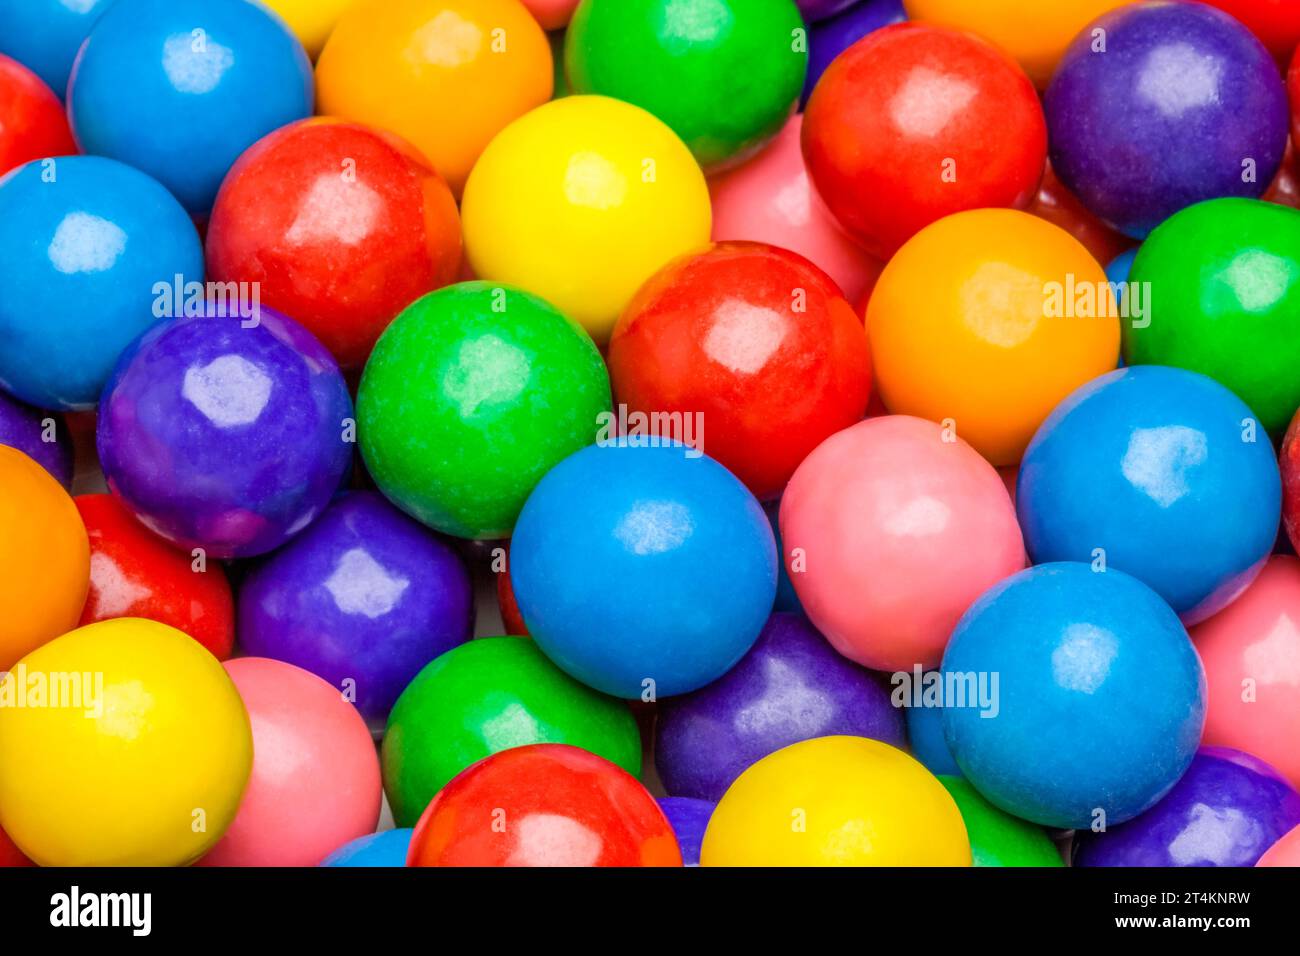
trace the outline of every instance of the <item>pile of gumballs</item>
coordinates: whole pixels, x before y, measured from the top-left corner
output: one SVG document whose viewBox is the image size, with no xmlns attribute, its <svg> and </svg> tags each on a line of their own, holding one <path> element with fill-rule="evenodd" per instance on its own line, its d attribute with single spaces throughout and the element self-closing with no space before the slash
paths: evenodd
<svg viewBox="0 0 1300 956">
<path fill-rule="evenodd" d="M 1300 865 L 1300 243 L 1300 174 L 1287 142 L 1300 134 L 1300 5 L 1266 0 L 107 0 L 0 0 L 0 787 L 0 865 L 462 866 L 891 865 L 997 866 Z"/>
</svg>

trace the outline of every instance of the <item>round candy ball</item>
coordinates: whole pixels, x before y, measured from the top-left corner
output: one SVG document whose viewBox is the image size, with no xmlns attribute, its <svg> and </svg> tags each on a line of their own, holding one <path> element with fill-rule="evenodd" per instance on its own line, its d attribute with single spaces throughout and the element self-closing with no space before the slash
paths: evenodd
<svg viewBox="0 0 1300 956">
<path fill-rule="evenodd" d="M 708 824 L 701 851 L 702 866 L 970 866 L 971 849 L 959 809 L 940 782 L 906 753 L 882 742 L 849 736 L 829 736 L 793 744 L 762 759 L 743 773 L 722 797 Z"/>
<path fill-rule="evenodd" d="M 39 464 L 66 489 L 70 489 L 74 474 L 74 449 L 68 429 L 60 416 L 39 410 L 0 392 L 0 444 L 10 446 L 27 455 Z"/>
<path fill-rule="evenodd" d="M 568 23 L 580 0 L 522 0 L 523 4 L 545 30 L 552 31 L 562 30 Z"/>
<path fill-rule="evenodd" d="M 569 96 L 538 108 L 506 127 L 484 151 L 466 185 L 461 209 L 466 252 L 474 273 L 485 280 L 528 288 L 580 322 L 599 343 L 607 339 L 618 315 L 642 283 L 669 260 L 706 244 L 711 224 L 708 189 L 700 168 L 682 141 L 660 121 L 640 107 L 602 96 Z"/>
<path fill-rule="evenodd" d="M 1091 213 L 1059 180 L 1049 162 L 1046 166 L 1038 195 L 1026 211 L 1060 227 L 1073 236 L 1084 246 L 1098 263 L 1108 263 L 1123 251 L 1133 246 L 1133 240 L 1108 226 Z"/>
<path fill-rule="evenodd" d="M 415 829 L 408 858 L 408 866 L 562 866 L 566 867 L 679 866 L 683 863 L 672 828 L 652 796 L 627 772 L 598 756 L 575 747 L 556 744 L 536 744 L 502 751 L 473 765 L 443 788 L 428 806 Z"/>
<path fill-rule="evenodd" d="M 400 825 L 413 825 L 435 795 L 466 767 L 501 750 L 538 743 L 564 743 L 596 753 L 635 775 L 641 772 L 641 742 L 635 720 L 625 703 L 602 696 L 571 678 L 552 664 L 531 640 L 515 637 L 480 638 L 446 653 L 425 667 L 403 692 L 390 715 L 382 751 L 384 782 L 396 822 Z"/>
<path fill-rule="evenodd" d="M 88 533 L 90 548 L 90 586 L 80 620 L 82 626 L 105 620 L 125 617 L 142 618 L 166 624 L 193 637 L 218 659 L 230 657 L 235 637 L 235 612 L 230 585 L 224 569 L 217 561 L 198 561 L 164 541 L 140 523 L 117 497 L 107 494 L 91 494 L 73 499 Z"/>
<path fill-rule="evenodd" d="M 1300 824 L 1271 846 L 1259 859 L 1255 866 L 1268 867 L 1300 867 Z"/>
<path fill-rule="evenodd" d="M 918 234 L 888 263 L 871 296 L 866 318 L 879 393 L 889 411 L 944 422 L 996 466 L 1015 465 L 1036 429 L 1058 403 L 1082 384 L 1116 367 L 1120 341 L 1119 313 L 1102 269 L 1081 244 L 1063 230 L 1029 214 L 1011 210 L 980 210 L 953 215 Z"/>
<path fill-rule="evenodd" d="M 340 18 L 320 56 L 316 73 L 319 113 L 364 123 L 402 135 L 430 160 L 458 197 L 472 168 L 489 141 L 511 121 L 546 102 L 552 95 L 553 71 L 551 48 L 540 26 L 518 0 L 359 0 Z"/>
<path fill-rule="evenodd" d="M 320 866 L 334 868 L 380 867 L 384 868 L 405 867 L 413 830 L 409 828 L 388 830 L 360 837 L 351 841 L 332 853 L 321 862 Z"/>
<path fill-rule="evenodd" d="M 0 337 L 7 345 L 0 353 L 0 386 L 27 402 L 45 408 L 86 409 L 93 408 L 118 357 L 130 342 L 165 315 L 174 282 L 201 280 L 204 266 L 198 234 L 188 215 L 162 185 L 141 172 L 108 158 L 74 156 L 25 166 L 0 181 L 0 286 L 7 291 L 0 303 Z"/>
<path fill-rule="evenodd" d="M 1300 795 L 1268 765 L 1250 754 L 1226 748 L 1206 747 L 1199 750 L 1185 774 L 1158 803 L 1134 819 L 1101 832 L 1081 832 L 1075 849 L 1077 866 L 1170 867 L 1209 866 L 1253 866 L 1269 847 L 1300 823 Z"/>
<path fill-rule="evenodd" d="M 287 663 L 256 657 L 243 657 L 224 664 L 247 710 L 252 729 L 254 756 L 249 784 L 232 825 L 200 863 L 210 866 L 317 866 L 335 847 L 374 831 L 379 818 L 382 796 L 379 764 L 369 730 L 354 707 L 332 686 L 308 672 Z"/>
<path fill-rule="evenodd" d="M 807 44 L 795 42 L 804 26 L 793 0 L 583 0 L 574 14 L 565 37 L 565 71 L 574 92 L 606 95 L 638 105 L 665 122 L 683 140 L 706 171 L 745 159 L 778 133 L 797 105 L 807 68 Z"/>
<path fill-rule="evenodd" d="M 1283 499 L 1282 508 L 1284 529 L 1294 549 L 1295 542 L 1300 539 L 1300 423 L 1300 411 L 1298 411 L 1288 427 L 1280 447 L 1279 462 L 1283 486 Z"/>
<path fill-rule="evenodd" d="M 172 866 L 189 864 L 213 846 L 234 818 L 249 777 L 253 744 L 245 707 L 219 662 L 192 638 L 164 624 L 126 617 L 77 629 L 32 652 L 18 664 L 0 692 L 20 694 L 39 675 L 68 674 L 60 706 L 0 706 L 0 823 L 25 853 L 42 866 Z"/>
<path fill-rule="evenodd" d="M 240 157 L 224 181 L 212 213 L 206 244 L 209 278 L 219 282 L 258 282 L 261 302 L 295 318 L 320 339 L 344 368 L 360 367 L 386 325 L 414 299 L 457 278 L 461 256 L 460 227 L 456 204 L 443 180 L 413 148 L 392 134 L 323 117 L 294 123 L 263 138 Z"/>
<path fill-rule="evenodd" d="M 657 800 L 658 805 L 669 821 L 677 840 L 684 866 L 698 866 L 703 835 L 716 804 L 709 801 L 684 797 L 664 797 Z"/>
<path fill-rule="evenodd" d="M 0 54 L 5 54 L 26 65 L 62 99 L 66 91 L 70 72 L 78 50 L 94 24 L 114 0 L 0 0 Z"/>
<path fill-rule="evenodd" d="M 335 499 L 317 521 L 245 576 L 239 593 L 239 633 L 244 653 L 288 662 L 319 676 L 349 699 L 370 724 L 381 727 L 399 694 L 427 662 L 472 637 L 474 615 L 470 576 L 456 551 L 372 491 L 352 491 Z"/>
<path fill-rule="evenodd" d="M 997 472 L 966 443 L 949 437 L 939 425 L 906 416 L 885 416 L 864 421 L 827 439 L 799 466 L 782 499 L 780 522 L 785 562 L 799 598 L 811 621 L 841 654 L 868 667 L 883 670 L 910 670 L 914 665 L 937 666 L 953 626 L 970 603 L 989 586 L 1024 567 L 1024 551 L 1012 503 Z"/>
<path fill-rule="evenodd" d="M 1253 410 L 1269 433 L 1279 438 L 1300 402 L 1300 381 L 1293 372 L 1300 363 L 1300 211 L 1256 200 L 1220 199 L 1184 209 L 1159 226 L 1140 247 L 1129 280 L 1148 290 L 1146 314 L 1139 320 L 1124 322 L 1124 359 L 1128 365 L 1153 364 L 1176 366 L 1205 374 L 1227 386 Z"/>
<path fill-rule="evenodd" d="M 1051 160 L 1060 179 L 1100 218 L 1129 235 L 1142 238 L 1175 212 L 1203 200 L 1226 196 L 1257 197 L 1267 188 L 1281 162 L 1287 139 L 1287 99 L 1275 62 L 1259 41 L 1228 15 L 1199 3 L 1137 3 L 1123 6 L 1094 21 L 1068 48 L 1046 94 L 1045 104 L 1051 136 Z"/>
<path fill-rule="evenodd" d="M 804 105 L 828 66 L 842 53 L 863 37 L 876 30 L 908 19 L 900 0 L 857 0 L 844 9 L 815 23 L 810 24 L 808 40 L 808 69 L 802 96 Z"/>
<path fill-rule="evenodd" d="M 913 756 L 934 774 L 958 778 L 961 772 L 948 748 L 943 729 L 943 709 L 941 704 L 929 706 L 914 706 L 909 704 L 905 709 L 908 743 Z"/>
<path fill-rule="evenodd" d="M 1296 678 L 1296 661 L 1300 660 L 1300 561 L 1290 556 L 1274 555 L 1255 580 L 1231 605 L 1190 631 L 1207 673 L 1208 706 L 1203 743 L 1239 749 L 1261 758 L 1282 773 L 1294 787 L 1300 788 L 1300 750 L 1294 744 L 1300 737 L 1300 682 Z"/>
<path fill-rule="evenodd" d="M 1199 659 L 1177 616 L 1150 588 L 1118 569 L 1095 572 L 1088 564 L 1056 563 L 1029 568 L 993 587 L 971 606 L 955 629 L 943 660 L 945 736 L 962 774 L 995 806 L 1024 819 L 1057 828 L 1087 828 L 1099 823 L 1110 826 L 1135 817 L 1166 794 L 1190 764 L 1201 734 L 1206 708 L 1205 677 Z"/>
<path fill-rule="evenodd" d="M 4 671 L 27 653 L 75 627 L 86 598 L 89 572 L 89 552 L 86 531 L 70 496 L 37 462 L 12 447 L 0 444 L 0 607 L 4 607 L 4 625 L 0 632 L 0 671 Z"/>
<path fill-rule="evenodd" d="M 65 115 L 61 100 L 39 77 L 20 62 L 0 54 L 0 175 L 29 161 L 75 153 L 76 149 Z M 0 8 L 0 20 L 5 16 Z"/>
<path fill-rule="evenodd" d="M 107 484 L 149 528 L 183 549 L 203 548 L 209 558 L 248 557 L 275 549 L 319 515 L 341 482 L 351 458 L 352 404 L 342 375 L 324 347 L 295 322 L 264 306 L 253 320 L 223 314 L 186 316 L 159 324 L 125 351 L 103 394 L 97 426 L 97 447 Z"/>
<path fill-rule="evenodd" d="M 725 674 L 753 644 L 774 605 L 777 558 L 771 530 L 760 504 L 733 475 L 713 460 L 681 445 L 627 441 L 584 448 L 557 465 L 540 481 L 521 513 L 511 544 L 512 580 L 525 623 L 540 648 L 565 671 L 594 688 L 615 696 L 651 700 L 695 690 Z"/>
<path fill-rule="evenodd" d="M 23 867 L 30 867 L 35 865 L 12 841 L 4 831 L 0 828 L 0 869 Z"/>
<path fill-rule="evenodd" d="M 238 156 L 262 136 L 313 111 L 311 62 L 286 25 L 259 3 L 242 0 L 116 0 L 95 25 L 79 53 L 68 87 L 68 108 L 74 134 L 85 152 L 114 158 L 142 170 L 162 182 L 194 217 L 204 217 L 209 212 L 222 180 Z"/>
<path fill-rule="evenodd" d="M 285 21 L 297 37 L 311 58 L 317 58 L 338 21 L 359 0 L 263 0 L 265 4 Z"/>
<path fill-rule="evenodd" d="M 1207 618 L 1236 598 L 1262 567 L 1276 540 L 1281 509 L 1281 483 L 1272 445 L 1255 425 L 1253 412 L 1229 390 L 1200 374 L 1159 366 L 1138 366 L 1110 372 L 1072 393 L 1043 423 L 1024 455 L 1017 484 L 1017 511 L 1029 556 L 1037 564 L 1058 561 L 1094 562 L 1129 573 L 1150 586 L 1190 625 Z"/>
<path fill-rule="evenodd" d="M 886 260 L 920 229 L 957 211 L 984 207 L 1025 206 L 1033 199 L 1042 176 L 1047 148 L 1047 130 L 1033 84 L 1005 53 L 969 34 L 935 26 L 904 23 L 878 30 L 849 48 L 825 71 L 806 107 L 802 147 L 815 185 L 841 223 L 875 256 Z"/>
<path fill-rule="evenodd" d="M 695 423 L 693 436 L 671 435 L 704 451 L 739 477 L 759 499 L 778 495 L 802 460 L 824 439 L 862 419 L 870 394 L 871 366 L 863 324 L 830 278 L 802 257 L 775 246 L 733 241 L 673 260 L 642 286 L 617 323 L 609 344 L 609 367 L 615 395 L 628 414 L 679 416 L 683 424 Z"/>
<path fill-rule="evenodd" d="M 970 840 L 973 866 L 981 867 L 1064 867 L 1060 853 L 1042 828 L 1017 818 L 993 806 L 965 778 L 945 775 L 937 778 L 958 805 Z"/>
<path fill-rule="evenodd" d="M 471 281 L 432 293 L 411 304 L 382 336 L 364 370 L 358 394 L 359 439 L 366 465 L 380 490 L 405 511 L 439 531 L 465 538 L 507 537 L 530 490 L 555 463 L 594 440 L 611 405 L 608 374 L 596 346 L 578 325 L 531 292 Z"/>
<path fill-rule="evenodd" d="M 901 748 L 904 740 L 903 714 L 891 704 L 890 694 L 879 678 L 838 655 L 801 615 L 774 614 L 749 652 L 721 678 L 693 693 L 660 702 L 656 727 L 655 762 L 666 791 L 674 796 L 691 797 L 717 802 L 740 773 L 767 755 L 799 741 L 837 734 L 877 739 Z"/>
</svg>

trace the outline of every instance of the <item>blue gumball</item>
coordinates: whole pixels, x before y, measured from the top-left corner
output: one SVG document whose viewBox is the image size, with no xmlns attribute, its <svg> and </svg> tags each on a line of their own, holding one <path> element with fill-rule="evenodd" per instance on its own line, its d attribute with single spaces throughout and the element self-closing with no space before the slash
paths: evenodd
<svg viewBox="0 0 1300 956">
<path fill-rule="evenodd" d="M 94 24 L 114 0 L 0 0 L 0 52 L 17 60 L 33 71 L 61 97 L 65 94 L 70 71 L 78 50 Z"/>
<path fill-rule="evenodd" d="M 783 549 L 779 526 L 780 499 L 764 504 L 764 509 L 773 532 L 778 558 L 778 581 L 774 609 L 779 612 L 805 613 L 795 590 L 784 561 L 780 557 L 783 553 Z"/>
<path fill-rule="evenodd" d="M 563 460 L 540 481 L 523 508 L 512 539 L 512 580 L 523 619 L 540 648 L 561 668 L 595 689 L 620 697 L 666 696 L 696 690 L 729 670 L 755 642 L 773 606 L 777 577 L 776 547 L 761 505 L 731 473 L 709 457 L 680 446 L 620 442 L 586 447 Z"/>
<path fill-rule="evenodd" d="M 702 841 L 710 818 L 716 806 L 713 802 L 689 797 L 659 797 L 657 802 L 667 818 L 677 839 L 684 866 L 698 866 Z"/>
<path fill-rule="evenodd" d="M 69 115 L 76 140 L 85 152 L 113 157 L 148 172 L 168 187 L 194 216 L 207 215 L 223 178 L 240 153 L 269 132 L 313 113 L 313 81 L 310 60 L 291 31 L 262 5 L 248 0 L 117 0 L 95 25 L 74 66 L 68 89 Z"/>
<path fill-rule="evenodd" d="M 1116 824 L 1135 817 L 1165 795 L 1189 766 L 1201 737 L 1206 708 L 1206 680 L 1198 655 L 1177 616 L 1150 588 L 1120 570 L 1095 571 L 1085 563 L 1053 563 L 1030 568 L 1002 581 L 976 600 L 957 625 L 943 659 L 945 739 L 964 776 L 992 803 L 1016 816 L 1050 827 L 1077 828 Z M 972 694 L 974 686 L 989 688 L 992 694 Z"/>
<path fill-rule="evenodd" d="M 913 756 L 935 775 L 961 776 L 961 771 L 948 748 L 944 735 L 942 706 L 908 706 L 905 710 L 907 737 Z"/>
<path fill-rule="evenodd" d="M 77 156 L 29 163 L 0 180 L 0 340 L 0 386 L 27 402 L 46 409 L 92 409 L 120 353 L 140 334 L 159 321 L 157 283 L 172 287 L 177 275 L 196 281 L 203 276 L 203 255 L 198 233 L 184 209 L 163 186 L 145 174 L 111 159 Z"/>
<path fill-rule="evenodd" d="M 1275 543 L 1281 512 L 1281 479 L 1272 446 L 1250 409 L 1228 389 L 1201 374 L 1168 367 L 1140 366 L 1108 373 L 1076 390 L 1041 424 L 1022 461 L 1017 488 L 1017 510 L 1029 555 L 1035 563 L 1058 561 L 1099 562 L 1135 576 L 1154 589 L 1190 626 L 1221 609 L 1254 580 Z"/>
<path fill-rule="evenodd" d="M 357 838 L 335 851 L 318 865 L 322 867 L 338 868 L 393 867 L 404 867 L 413 829 L 405 828 L 384 831 Z"/>
<path fill-rule="evenodd" d="M 1128 282 L 1137 253 L 1140 247 L 1135 247 L 1116 256 L 1106 267 L 1106 275 L 1109 282 L 1119 284 Z"/>
</svg>

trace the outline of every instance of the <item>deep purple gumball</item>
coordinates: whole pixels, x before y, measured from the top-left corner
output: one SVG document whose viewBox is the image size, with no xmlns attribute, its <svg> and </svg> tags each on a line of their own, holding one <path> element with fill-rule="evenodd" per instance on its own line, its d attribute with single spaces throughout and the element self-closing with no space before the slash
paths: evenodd
<svg viewBox="0 0 1300 956">
<path fill-rule="evenodd" d="M 238 635 L 244 653 L 288 662 L 312 672 L 344 691 L 351 689 L 356 707 L 372 726 L 382 726 L 396 698 L 416 674 L 434 658 L 471 638 L 474 616 L 471 580 L 458 554 L 442 540 L 372 491 L 353 491 L 339 496 L 309 528 L 252 570 L 245 579 L 238 598 Z"/>
<path fill-rule="evenodd" d="M 655 760 L 668 794 L 717 801 L 740 773 L 765 756 L 793 743 L 828 735 L 858 735 L 902 746 L 905 736 L 903 715 L 891 705 L 889 692 L 877 676 L 838 655 L 803 616 L 778 612 L 771 616 L 753 647 L 730 672 L 698 691 L 661 701 L 656 734 Z"/>
<path fill-rule="evenodd" d="M 1292 828 L 1300 824 L 1300 795 L 1267 763 L 1246 753 L 1228 748 L 1204 747 L 1199 750 L 1185 774 L 1165 797 L 1144 813 L 1103 833 L 1086 832 L 1077 837 L 1076 866 L 1252 866 L 1266 850 Z"/>
<path fill-rule="evenodd" d="M 801 105 L 805 104 L 819 78 L 834 59 L 864 36 L 878 29 L 907 19 L 901 0 L 861 0 L 840 13 L 811 25 L 808 43 L 809 50 L 808 67 Z"/>
<path fill-rule="evenodd" d="M 0 443 L 17 449 L 27 455 L 39 464 L 67 489 L 71 488 L 74 471 L 74 451 L 66 426 L 59 414 L 38 410 L 0 391 Z M 53 422 L 53 428 L 47 428 L 47 422 Z M 46 436 L 52 436 L 54 440 L 47 441 Z"/>
<path fill-rule="evenodd" d="M 1170 215 L 1192 204 L 1217 197 L 1258 197 L 1267 189 L 1279 167 L 1287 141 L 1288 108 L 1286 93 L 1276 63 L 1258 39 L 1236 20 L 1217 9 L 1197 3 L 1140 3 L 1120 8 L 1096 20 L 1069 47 L 1047 91 L 1045 103 L 1050 135 L 1050 159 L 1057 176 L 1094 214 L 1132 237 L 1143 238 Z"/>
<path fill-rule="evenodd" d="M 684 866 L 699 866 L 701 846 L 705 830 L 716 805 L 709 801 L 686 797 L 663 797 L 657 801 L 671 825 L 678 842 Z"/>
<path fill-rule="evenodd" d="M 98 452 L 108 485 L 147 526 L 184 549 L 201 548 L 216 558 L 256 556 L 276 548 L 305 527 L 324 510 L 346 471 L 354 445 L 352 404 L 343 377 L 327 350 L 297 322 L 262 306 L 259 321 L 213 316 L 190 316 L 164 321 L 144 334 L 123 353 L 101 399 L 97 435 Z"/>
<path fill-rule="evenodd" d="M 806 23 L 812 23 L 835 15 L 855 4 L 859 0 L 794 0 Z"/>
</svg>

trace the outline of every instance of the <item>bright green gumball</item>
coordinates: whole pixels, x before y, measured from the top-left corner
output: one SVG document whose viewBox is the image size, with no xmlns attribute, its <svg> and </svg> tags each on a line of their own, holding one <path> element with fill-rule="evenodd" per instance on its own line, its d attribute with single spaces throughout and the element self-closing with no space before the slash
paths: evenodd
<svg viewBox="0 0 1300 956">
<path fill-rule="evenodd" d="M 638 105 L 661 119 L 681 137 L 707 172 L 739 161 L 758 150 L 779 132 L 797 104 L 807 69 L 807 47 L 804 23 L 793 0 L 582 0 L 568 28 L 565 47 L 565 69 L 574 92 L 603 94 Z"/>
<path fill-rule="evenodd" d="M 1149 316 L 1124 320 L 1124 353 L 1126 364 L 1159 364 L 1195 370 L 1219 381 L 1247 403 L 1270 434 L 1279 439 L 1300 403 L 1300 211 L 1253 199 L 1224 198 L 1200 203 L 1178 212 L 1154 230 L 1138 252 L 1129 281 L 1147 284 Z"/>
<path fill-rule="evenodd" d="M 611 410 L 611 394 L 607 370 L 595 345 L 582 328 L 535 295 L 482 282 L 466 282 L 429 293 L 406 308 L 382 335 L 364 369 L 357 399 L 358 438 L 365 464 L 381 491 L 399 507 L 434 529 L 463 538 L 507 537 L 531 489 L 554 464 L 596 440 L 600 417 Z"/>
<path fill-rule="evenodd" d="M 1064 865 L 1060 853 L 1041 827 L 1013 816 L 992 805 L 963 777 L 941 775 L 937 778 L 954 799 L 966 826 L 971 845 L 973 865 L 988 867 L 1060 867 Z"/>
<path fill-rule="evenodd" d="M 561 743 L 578 747 L 604 757 L 635 776 L 641 772 L 641 742 L 636 722 L 625 703 L 592 690 L 556 668 L 528 637 L 479 638 L 446 652 L 427 665 L 401 694 L 391 712 L 382 746 L 383 783 L 398 827 L 412 827 L 434 795 L 465 767 L 502 750 L 537 743 Z"/>
</svg>

